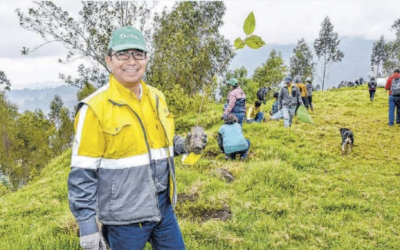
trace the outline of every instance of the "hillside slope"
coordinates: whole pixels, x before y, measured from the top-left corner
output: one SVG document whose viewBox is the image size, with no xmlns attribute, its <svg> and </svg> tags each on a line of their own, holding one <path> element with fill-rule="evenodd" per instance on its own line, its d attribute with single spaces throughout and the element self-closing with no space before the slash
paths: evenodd
<svg viewBox="0 0 400 250">
<path fill-rule="evenodd" d="M 382 89 L 378 89 L 374 104 L 370 103 L 366 86 L 353 89 L 341 89 L 315 93 L 314 100 L 315 111 L 311 115 L 316 125 L 300 123 L 296 118 L 291 128 L 285 130 L 282 121 L 244 125 L 245 136 L 250 138 L 252 144 L 247 162 L 225 161 L 219 151 L 216 141 L 217 132 L 220 124 L 208 125 L 207 130 L 210 142 L 199 163 L 194 166 L 181 166 L 180 157 L 176 158 L 179 201 L 177 208 L 178 219 L 183 233 L 187 249 L 332 249 L 400 249 L 400 201 L 398 188 L 400 184 L 400 157 L 397 144 L 400 140 L 400 126 L 387 127 L 387 95 Z M 68 208 L 67 188 L 66 183 L 70 162 L 70 150 L 48 165 L 40 177 L 21 190 L 0 198 L 0 249 L 79 249 L 79 240 L 76 235 L 77 226 Z M 341 156 L 339 127 L 351 128 L 355 135 L 355 146 L 350 156 Z M 222 105 L 209 107 L 211 121 L 216 121 Z M 186 124 L 180 127 L 183 132 L 193 121 L 193 117 L 176 119 Z M 229 182 L 220 174 L 229 171 L 235 178 Z M 265 112 L 271 108 L 272 100 L 264 108 Z"/>
</svg>

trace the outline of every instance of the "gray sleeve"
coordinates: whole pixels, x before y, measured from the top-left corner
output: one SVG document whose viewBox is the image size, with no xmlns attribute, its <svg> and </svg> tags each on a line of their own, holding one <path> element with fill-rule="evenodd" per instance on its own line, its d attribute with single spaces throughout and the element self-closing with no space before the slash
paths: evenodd
<svg viewBox="0 0 400 250">
<path fill-rule="evenodd" d="M 184 145 L 185 138 L 177 135 L 175 135 L 173 140 L 173 144 L 174 156 L 178 156 L 183 154 L 187 154 L 188 152 L 185 150 Z"/>
<path fill-rule="evenodd" d="M 98 232 L 98 229 L 95 218 L 97 206 L 97 185 L 98 179 L 96 170 L 92 169 L 85 169 L 77 167 L 72 167 L 69 175 L 68 182 L 68 194 L 70 210 L 76 218 L 79 224 L 80 236 L 90 235 Z"/>
</svg>

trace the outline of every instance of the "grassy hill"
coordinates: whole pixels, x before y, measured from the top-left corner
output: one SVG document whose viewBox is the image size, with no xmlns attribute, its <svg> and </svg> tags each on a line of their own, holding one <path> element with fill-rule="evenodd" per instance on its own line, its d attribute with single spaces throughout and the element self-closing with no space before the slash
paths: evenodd
<svg viewBox="0 0 400 250">
<path fill-rule="evenodd" d="M 222 105 L 208 107 L 207 116 L 209 124 L 206 128 L 210 140 L 201 160 L 194 166 L 181 166 L 180 158 L 176 158 L 179 201 L 177 208 L 178 219 L 183 233 L 187 249 L 338 249 L 400 249 L 400 200 L 399 196 L 400 176 L 400 152 L 398 148 L 400 140 L 400 126 L 389 127 L 387 123 L 388 97 L 384 90 L 378 89 L 374 104 L 370 102 L 366 86 L 353 89 L 341 89 L 315 93 L 314 100 L 315 111 L 311 115 L 316 125 L 300 123 L 296 118 L 291 128 L 285 129 L 282 121 L 244 125 L 245 136 L 250 138 L 252 144 L 247 162 L 225 161 L 219 151 L 216 140 L 217 132 L 221 123 L 218 119 Z M 79 240 L 76 235 L 77 227 L 75 220 L 69 211 L 66 182 L 70 166 L 70 150 L 46 167 L 41 176 L 19 191 L 0 197 L 0 249 L 69 249 L 79 249 Z M 341 156 L 339 127 L 351 128 L 355 135 L 355 146 L 350 156 Z M 182 124 L 177 127 L 184 132 L 194 122 L 194 116 L 176 119 Z M 272 100 L 262 107 L 267 111 L 272 106 Z M 230 173 L 234 179 L 223 178 L 223 173 Z"/>
</svg>

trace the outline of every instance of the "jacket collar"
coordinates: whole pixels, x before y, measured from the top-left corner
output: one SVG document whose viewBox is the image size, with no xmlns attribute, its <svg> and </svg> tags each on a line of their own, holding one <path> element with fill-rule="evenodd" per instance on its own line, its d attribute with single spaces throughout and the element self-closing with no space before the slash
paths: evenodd
<svg viewBox="0 0 400 250">
<path fill-rule="evenodd" d="M 111 74 L 109 78 L 110 89 L 109 90 L 109 94 L 108 98 L 112 101 L 121 104 L 127 104 L 129 99 L 132 98 L 137 98 L 135 94 L 130 90 L 125 87 L 120 83 L 116 80 L 113 74 Z M 140 85 L 141 83 L 142 91 L 142 96 L 148 94 L 149 90 L 147 86 L 143 80 L 141 80 Z"/>
</svg>

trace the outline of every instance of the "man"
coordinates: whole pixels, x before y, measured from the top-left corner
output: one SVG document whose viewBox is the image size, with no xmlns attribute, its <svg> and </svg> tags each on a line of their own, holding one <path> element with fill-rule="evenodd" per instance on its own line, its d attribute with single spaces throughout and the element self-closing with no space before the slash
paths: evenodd
<svg viewBox="0 0 400 250">
<path fill-rule="evenodd" d="M 189 133 L 187 139 L 174 135 L 174 125 L 173 116 L 169 111 L 163 94 L 158 90 L 148 85 L 142 80 L 148 60 L 146 45 L 142 33 L 137 29 L 127 26 L 114 31 L 108 46 L 108 53 L 105 60 L 112 73 L 107 84 L 79 103 L 75 120 L 75 134 L 71 164 L 71 170 L 68 181 L 70 208 L 79 223 L 81 247 L 86 250 L 106 249 L 95 220 L 103 224 L 102 234 L 112 250 L 129 249 L 143 249 L 148 240 L 155 249 L 185 249 L 183 239 L 174 212 L 177 196 L 173 155 L 192 152 Z M 203 149 L 207 141 L 206 135 L 202 134 Z"/>
<path fill-rule="evenodd" d="M 280 111 L 282 108 L 284 123 L 284 127 L 290 127 L 292 123 L 293 118 L 295 114 L 296 107 L 299 105 L 303 105 L 303 103 L 301 99 L 301 95 L 299 90 L 296 86 L 292 85 L 292 81 L 291 77 L 286 77 L 284 80 L 285 86 L 282 87 L 279 94 L 278 101 L 278 107 Z"/>
<path fill-rule="evenodd" d="M 228 115 L 229 114 L 233 114 L 237 117 L 239 125 L 242 126 L 245 115 L 246 107 L 245 109 L 246 101 L 246 96 L 244 92 L 238 84 L 238 80 L 235 78 L 231 78 L 226 84 L 230 87 L 230 91 L 227 98 L 227 102 L 225 105 L 224 112 L 221 118 L 225 120 Z"/>
<path fill-rule="evenodd" d="M 262 102 L 260 101 L 255 101 L 255 104 L 249 108 L 248 109 L 246 113 L 246 123 L 251 123 L 255 122 L 259 123 L 264 120 L 264 115 L 262 111 L 261 110 L 261 106 Z"/>
<path fill-rule="evenodd" d="M 312 82 L 312 80 L 309 76 L 306 80 L 306 84 L 307 94 L 308 105 L 306 105 L 307 111 L 310 106 L 311 110 L 312 111 L 313 111 L 312 98 L 313 87 Z"/>
<path fill-rule="evenodd" d="M 393 84 L 394 79 L 400 78 L 400 70 L 399 68 L 395 68 L 393 73 L 388 79 L 385 88 L 387 90 L 389 90 L 389 121 L 388 125 L 393 127 L 394 123 L 394 115 L 396 107 L 397 107 L 397 111 L 396 122 L 398 124 L 400 124 L 400 96 L 397 96 L 397 93 L 393 94 L 392 84 Z"/>
<path fill-rule="evenodd" d="M 295 83 L 298 89 L 300 90 L 301 96 L 302 101 L 308 110 L 308 98 L 307 100 L 308 92 L 306 87 L 302 82 L 301 84 L 301 80 L 299 76 L 296 76 L 295 81 Z"/>
</svg>

